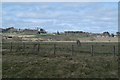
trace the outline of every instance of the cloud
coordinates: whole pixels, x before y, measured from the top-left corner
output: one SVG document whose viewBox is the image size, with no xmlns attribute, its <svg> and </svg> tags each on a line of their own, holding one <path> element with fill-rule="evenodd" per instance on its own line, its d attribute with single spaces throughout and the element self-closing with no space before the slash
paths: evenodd
<svg viewBox="0 0 120 80">
<path fill-rule="evenodd" d="M 102 3 L 94 2 L 88 3 L 83 2 L 79 3 L 4 3 L 3 6 L 2 11 L 3 9 L 3 27 L 7 27 L 11 25 L 15 27 L 20 27 L 22 26 L 23 28 L 28 27 L 34 28 L 36 26 L 42 26 L 49 31 L 60 30 L 60 31 L 69 30 L 81 30 L 89 32 L 93 31 L 94 32 L 99 31 L 97 32 L 101 32 L 105 30 L 112 31 L 116 32 L 118 27 L 117 22 L 118 24 L 118 16 L 117 18 L 118 12 L 118 7 L 117 3 L 111 2 L 113 3 L 106 2 Z"/>
</svg>

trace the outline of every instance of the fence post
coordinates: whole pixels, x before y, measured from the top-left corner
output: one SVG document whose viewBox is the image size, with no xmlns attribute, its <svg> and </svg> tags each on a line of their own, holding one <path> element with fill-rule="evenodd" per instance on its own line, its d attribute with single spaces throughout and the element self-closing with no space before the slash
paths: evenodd
<svg viewBox="0 0 120 80">
<path fill-rule="evenodd" d="M 56 53 L 56 44 L 54 44 L 54 56 Z"/>
<path fill-rule="evenodd" d="M 113 46 L 113 54 L 115 57 L 115 46 Z"/>
<path fill-rule="evenodd" d="M 74 45 L 72 45 L 72 56 L 74 52 Z"/>
<path fill-rule="evenodd" d="M 12 52 L 12 43 L 11 41 L 10 52 Z"/>
<path fill-rule="evenodd" d="M 39 51 L 40 44 L 38 42 L 38 53 Z"/>
<path fill-rule="evenodd" d="M 91 55 L 94 56 L 93 45 L 91 45 Z"/>
</svg>

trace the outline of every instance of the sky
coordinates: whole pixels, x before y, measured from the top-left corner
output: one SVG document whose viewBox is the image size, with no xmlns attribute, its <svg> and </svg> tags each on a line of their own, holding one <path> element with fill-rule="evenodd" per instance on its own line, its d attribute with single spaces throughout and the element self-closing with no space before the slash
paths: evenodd
<svg viewBox="0 0 120 80">
<path fill-rule="evenodd" d="M 5 2 L 3 3 L 2 4 L 2 28 L 14 27 L 17 28 L 23 28 L 21 29 L 27 28 L 36 29 L 37 27 L 42 28 L 49 32 L 53 32 L 60 31 L 58 32 L 69 31 L 83 31 L 88 32 L 101 33 L 107 31 L 108 31 L 111 33 L 116 33 L 118 30 L 118 3 L 116 2 L 18 2 L 20 3 L 16 2 L 12 3 L 13 2 Z"/>
<path fill-rule="evenodd" d="M 3 2 L 119 2 L 119 0 L 0 0 Z"/>
</svg>

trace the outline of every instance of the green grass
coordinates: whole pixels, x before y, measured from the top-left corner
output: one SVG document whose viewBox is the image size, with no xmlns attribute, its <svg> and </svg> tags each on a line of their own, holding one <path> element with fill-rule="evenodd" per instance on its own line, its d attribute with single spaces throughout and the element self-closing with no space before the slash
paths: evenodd
<svg viewBox="0 0 120 80">
<path fill-rule="evenodd" d="M 12 50 L 11 52 L 10 49 L 11 44 L 8 42 L 4 42 L 2 46 L 3 51 L 1 52 L 3 53 L 2 60 L 2 69 L 3 75 L 2 73 L 3 78 L 116 78 L 118 77 L 117 72 L 118 74 L 118 56 L 113 56 L 113 47 L 115 44 L 116 48 L 116 52 L 118 55 L 118 43 L 82 43 L 81 46 L 77 46 L 76 43 L 40 43 L 39 52 L 38 51 L 38 43 L 32 42 L 25 42 L 25 49 L 22 43 L 16 42 L 12 43 Z M 91 45 L 95 46 L 94 47 L 94 56 L 91 56 Z M 56 44 L 56 46 L 55 53 L 56 53 L 54 56 L 54 44 Z M 72 45 L 74 45 L 74 47 L 73 56 L 72 54 Z"/>
<path fill-rule="evenodd" d="M 59 34 L 61 35 L 54 34 L 56 35 L 50 34 L 36 34 L 36 36 L 35 34 L 33 38 L 36 38 L 49 39 L 61 41 L 75 41 L 80 38 L 91 38 L 89 37 L 78 35 L 71 35 Z"/>
<path fill-rule="evenodd" d="M 116 78 L 118 77 L 117 72 L 118 74 L 118 65 L 117 61 L 118 59 L 117 57 L 109 56 L 93 56 L 93 57 L 89 55 L 79 55 L 75 56 L 61 55 L 53 56 L 55 55 L 43 56 L 30 54 L 28 55 L 20 55 L 6 54 L 4 55 L 3 56 L 3 65 L 2 63 L 3 69 L 2 68 L 3 74 L 3 78 Z"/>
</svg>

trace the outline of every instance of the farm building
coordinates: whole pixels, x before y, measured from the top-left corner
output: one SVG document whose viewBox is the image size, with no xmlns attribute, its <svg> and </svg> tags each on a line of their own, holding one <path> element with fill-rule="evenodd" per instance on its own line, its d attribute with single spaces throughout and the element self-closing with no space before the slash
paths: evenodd
<svg viewBox="0 0 120 80">
<path fill-rule="evenodd" d="M 38 34 L 46 34 L 47 32 L 43 29 L 38 29 Z"/>
</svg>

